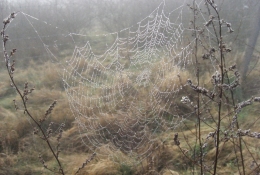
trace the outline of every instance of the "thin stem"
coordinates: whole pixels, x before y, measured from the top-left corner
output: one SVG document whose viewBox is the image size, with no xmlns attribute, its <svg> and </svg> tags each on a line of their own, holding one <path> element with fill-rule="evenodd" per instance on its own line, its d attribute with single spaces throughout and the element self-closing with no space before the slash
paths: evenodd
<svg viewBox="0 0 260 175">
<path fill-rule="evenodd" d="M 239 144 L 239 146 L 238 144 L 241 159 L 243 174 L 245 175 L 245 171 L 244 158 L 242 150 L 242 142 L 240 134 L 238 137 L 239 141 L 238 140 Z M 232 102 L 234 107 L 234 112 L 235 110 L 235 102 L 234 95 L 232 90 L 230 90 Z M 236 121 L 236 126 L 238 130 L 240 128 L 239 125 L 238 121 Z M 230 80 L 228 76 L 228 74 L 226 74 L 228 82 L 230 85 Z M 237 153 L 236 146 L 234 144 L 234 149 L 236 155 Z M 239 174 L 240 173 L 241 175 L 240 169 L 238 165 Z M 239 166 L 239 164 L 238 158 L 237 157 L 237 162 Z"/>
<path fill-rule="evenodd" d="M 63 170 L 62 166 L 57 155 L 55 153 L 53 149 L 47 136 L 41 126 L 31 114 L 28 110 L 27 107 L 26 101 L 24 97 L 26 96 L 22 95 L 22 94 L 13 78 L 12 71 L 10 68 L 10 58 L 11 58 L 8 54 L 6 50 L 7 39 L 6 41 L 5 37 L 6 39 L 5 31 L 8 23 L 5 23 L 1 33 L 3 41 L 3 45 L 4 57 L 7 71 L 13 87 L 14 87 L 16 91 L 19 95 L 22 101 L 22 102 L 24 109 L 24 113 L 26 113 L 33 121 L 40 130 L 43 136 L 43 137 L 47 144 L 55 159 L 59 166 L 59 173 L 63 175 L 65 174 Z"/>
<path fill-rule="evenodd" d="M 220 90 L 219 96 L 218 113 L 218 121 L 217 125 L 216 140 L 216 149 L 215 153 L 214 168 L 214 174 L 218 173 L 217 172 L 218 159 L 219 153 L 220 135 L 221 120 L 222 104 L 223 88 L 221 85 Z M 212 3 L 210 3 L 211 7 L 213 8 L 217 15 L 217 19 L 219 24 L 219 39 L 216 32 L 216 36 L 217 38 L 220 54 L 220 66 L 221 80 L 221 84 L 225 83 L 224 82 L 224 56 L 222 47 L 223 43 L 222 39 L 222 35 L 221 20 L 218 11 Z M 213 26 L 215 33 L 216 31 L 214 24 L 213 22 Z"/>
<path fill-rule="evenodd" d="M 259 169 L 260 166 L 259 165 L 257 162 L 257 161 L 250 150 L 247 144 L 244 139 L 240 137 L 241 139 L 244 143 L 244 144 L 250 155 L 254 161 L 254 162 L 257 166 L 258 167 L 255 167 Z"/>
<path fill-rule="evenodd" d="M 185 151 L 178 145 L 179 150 L 180 150 L 185 157 L 191 162 L 194 164 L 198 164 L 196 165 L 201 166 L 200 164 L 196 163 L 196 159 L 195 161 L 191 159 L 188 155 L 186 155 Z M 208 173 L 213 175 L 215 173 L 209 172 L 211 171 L 207 171 Z M 203 168 L 203 167 L 202 166 L 202 168 Z"/>
<path fill-rule="evenodd" d="M 197 82 L 197 86 L 200 86 L 200 66 L 198 60 L 198 37 L 196 27 L 197 10 L 197 6 L 195 0 L 193 0 L 193 26 L 195 38 L 195 53 L 194 53 L 196 64 L 196 72 Z M 197 92 L 197 111 L 198 133 L 197 132 L 197 128 L 196 130 L 197 136 L 196 134 L 196 143 L 197 141 L 197 137 L 198 135 L 199 146 L 200 152 L 199 156 L 201 157 L 199 158 L 200 164 L 200 171 L 201 175 L 204 174 L 203 171 L 203 151 L 201 137 L 201 127 L 200 110 L 200 94 L 201 93 Z M 195 150 L 194 148 L 194 152 L 195 153 Z M 196 155 L 194 154 L 194 156 Z M 195 145 L 196 147 L 196 144 Z"/>
</svg>

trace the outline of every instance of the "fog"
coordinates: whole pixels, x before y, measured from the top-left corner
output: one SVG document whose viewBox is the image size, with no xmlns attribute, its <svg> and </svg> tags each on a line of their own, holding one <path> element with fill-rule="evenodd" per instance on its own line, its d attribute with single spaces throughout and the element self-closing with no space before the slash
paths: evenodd
<svg viewBox="0 0 260 175">
<path fill-rule="evenodd" d="M 235 174 L 236 165 L 244 167 L 243 156 L 239 157 L 236 151 L 239 147 L 242 156 L 248 147 L 241 146 L 241 136 L 260 137 L 257 128 L 259 119 L 257 107 L 251 112 L 246 111 L 239 116 L 242 108 L 260 100 L 259 94 L 260 84 L 259 76 L 260 68 L 259 63 L 260 45 L 259 41 L 260 21 L 260 0 L 217 0 L 184 0 L 24 0 L 0 0 L 0 17 L 3 21 L 2 42 L 0 68 L 0 120 L 0 151 L 11 157 L 15 155 L 15 161 L 5 162 L 0 158 L 0 169 L 8 165 L 11 173 L 14 166 L 19 171 L 19 163 L 31 155 L 30 151 L 43 147 L 40 142 L 34 141 L 37 136 L 32 134 L 32 129 L 20 121 L 16 115 L 5 111 L 15 108 L 22 115 L 27 113 L 30 117 L 31 125 L 34 121 L 43 133 L 48 133 L 43 140 L 44 144 L 51 138 L 52 130 L 58 132 L 58 140 L 57 153 L 58 158 L 61 134 L 66 123 L 64 144 L 63 148 L 68 150 L 62 155 L 71 155 L 74 160 L 82 153 L 106 155 L 123 166 L 129 157 L 134 163 L 145 160 L 147 168 L 140 164 L 140 174 L 145 174 L 144 169 L 150 170 L 150 164 L 160 175 L 167 169 L 193 172 L 199 159 L 198 169 L 212 174 L 208 168 L 224 166 Z M 183 146 L 184 140 L 188 144 L 183 147 L 192 151 L 184 150 L 175 158 L 177 146 Z M 249 112 L 256 119 L 249 121 L 244 119 Z M 14 100 L 15 90 L 20 94 L 21 100 Z M 32 157 L 39 157 L 45 166 L 43 159 L 36 150 Z M 60 105 L 53 115 L 49 115 L 57 103 Z M 185 153 L 194 161 L 181 159 Z M 232 142 L 235 151 L 231 153 L 228 143 Z M 225 147 L 219 155 L 220 142 Z M 252 126 L 255 132 L 250 133 L 248 126 Z M 37 164 L 32 171 L 36 173 L 39 169 Z M 254 151 L 260 145 L 255 141 Z M 249 151 L 245 160 L 249 160 L 248 155 L 254 155 Z M 11 81 L 7 78 L 6 68 L 10 76 Z M 14 118 L 16 122 L 6 126 Z M 178 135 L 175 131 L 181 131 L 183 135 Z M 218 158 L 222 161 L 221 166 L 217 162 Z M 34 159 L 28 165 L 35 165 Z M 69 171 L 75 171 L 68 164 Z M 24 139 L 26 146 L 21 147 Z M 214 151 L 216 156 L 206 157 L 210 156 Z M 121 154 L 125 162 L 121 163 Z M 82 169 L 89 162 L 88 158 Z M 101 169 L 106 171 L 105 164 Z M 206 150 L 207 142 L 211 142 Z M 25 157 L 19 157 L 21 152 Z M 29 110 L 33 110 L 31 117 Z"/>
</svg>

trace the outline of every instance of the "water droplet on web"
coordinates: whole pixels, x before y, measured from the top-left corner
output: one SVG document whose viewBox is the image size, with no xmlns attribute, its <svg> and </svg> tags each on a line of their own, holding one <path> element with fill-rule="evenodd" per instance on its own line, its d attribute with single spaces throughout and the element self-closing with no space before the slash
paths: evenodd
<svg viewBox="0 0 260 175">
<path fill-rule="evenodd" d="M 154 144 L 154 140 L 151 139 L 157 131 L 169 130 L 175 127 L 175 118 L 171 118 L 171 122 L 165 119 L 161 116 L 162 110 L 166 113 L 171 111 L 167 108 L 173 104 L 173 100 L 177 96 L 178 86 L 172 83 L 179 81 L 176 74 L 189 59 L 190 49 L 184 49 L 188 51 L 183 53 L 182 41 L 182 37 L 184 30 L 180 30 L 180 24 L 176 25 L 176 20 L 169 21 L 175 17 L 167 18 L 158 17 L 164 12 L 157 10 L 136 24 L 140 25 L 133 25 L 131 30 L 127 30 L 131 28 L 119 29 L 122 33 L 117 32 L 106 34 L 100 34 L 101 38 L 93 39 L 91 42 L 81 39 L 87 35 L 72 33 L 70 35 L 72 40 L 71 45 L 75 46 L 72 57 L 65 61 L 64 68 L 63 79 L 71 109 L 75 115 L 79 120 L 79 127 L 83 133 L 91 132 L 90 137 L 86 137 L 82 134 L 82 138 L 88 147 L 97 147 L 96 144 L 101 145 L 107 144 L 107 140 L 111 140 L 112 147 L 127 153 L 134 152 L 140 148 L 145 155 L 148 150 L 147 144 Z M 78 38 L 86 41 L 84 46 L 79 47 Z M 157 129 L 149 128 L 151 124 L 157 124 Z M 159 24 L 165 24 L 169 24 L 173 23 L 175 27 Z M 105 129 L 106 135 L 99 133 Z M 98 48 L 100 41 L 102 44 L 102 48 Z M 96 47 L 90 47 L 93 42 Z M 101 116 L 104 123 L 101 124 Z M 112 41 L 113 36 L 116 41 Z M 179 90 L 183 89 L 180 85 Z"/>
</svg>

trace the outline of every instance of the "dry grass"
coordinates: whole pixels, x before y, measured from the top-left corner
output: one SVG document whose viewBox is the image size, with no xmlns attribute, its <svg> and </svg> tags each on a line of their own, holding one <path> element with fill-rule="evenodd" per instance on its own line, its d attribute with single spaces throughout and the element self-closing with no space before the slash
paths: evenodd
<svg viewBox="0 0 260 175">
<path fill-rule="evenodd" d="M 87 167 L 85 172 L 81 172 L 81 175 L 120 175 L 120 172 L 118 171 L 119 167 L 119 165 L 114 163 L 114 162 L 108 159 L 106 160 L 101 160 L 94 164 L 92 164 Z"/>
<path fill-rule="evenodd" d="M 69 153 L 78 153 L 85 152 L 85 153 L 89 152 L 89 148 L 85 146 L 82 142 L 82 139 L 78 129 L 77 125 L 67 130 L 63 133 L 62 141 L 62 145 L 61 146 L 63 150 Z"/>
<path fill-rule="evenodd" d="M 41 118 L 50 104 L 56 99 L 58 102 L 51 116 L 47 119 L 58 124 L 65 121 L 66 126 L 62 141 L 62 150 L 61 159 L 64 163 L 65 169 L 68 174 L 73 174 L 91 154 L 90 148 L 83 144 L 81 136 L 78 131 L 78 127 L 74 122 L 74 117 L 66 100 L 66 95 L 62 88 L 62 83 L 57 71 L 56 65 L 49 62 L 39 65 L 34 62 L 30 62 L 30 66 L 25 70 L 17 70 L 16 77 L 17 81 L 22 89 L 24 82 L 29 81 L 29 85 L 37 87 L 29 99 L 28 104 L 32 112 L 37 118 Z M 8 172 L 20 174 L 41 172 L 43 169 L 37 158 L 39 152 L 43 152 L 43 156 L 50 166 L 55 166 L 52 159 L 51 155 L 45 152 L 44 143 L 38 138 L 31 135 L 32 131 L 32 127 L 25 116 L 24 118 L 21 110 L 15 113 L 5 108 L 12 108 L 12 99 L 13 89 L 10 89 L 6 76 L 0 73 L 0 78 L 3 78 L 0 84 L 0 94 L 1 100 L 6 106 L 0 107 L 0 153 L 4 153 L 0 159 L 0 167 L 5 167 L 7 168 L 0 168 L 0 174 L 8 174 Z M 173 138 L 175 131 L 168 131 L 170 132 L 158 134 L 158 140 L 167 140 L 164 144 L 158 141 L 157 146 L 153 151 L 149 157 L 141 162 L 119 150 L 115 151 L 104 145 L 95 151 L 105 155 L 109 154 L 110 158 L 99 155 L 80 172 L 81 175 L 120 175 L 127 171 L 137 175 L 152 174 L 156 172 L 163 175 L 182 174 L 189 174 L 191 171 L 191 164 L 174 144 Z M 137 86 L 132 82 L 136 80 L 136 76 L 131 77 L 115 75 L 116 88 L 121 88 L 124 93 L 123 101 L 112 109 L 107 113 L 98 114 L 98 109 L 89 110 L 85 110 L 86 114 L 96 113 L 98 117 L 98 123 L 102 126 L 106 126 L 109 131 L 118 130 L 118 126 L 113 121 L 123 122 L 123 119 L 132 119 L 129 125 L 135 122 L 136 113 L 129 111 L 128 101 L 142 104 L 144 110 L 148 115 L 152 108 L 149 97 L 150 86 Z M 171 99 L 179 106 L 179 110 L 184 113 L 191 110 L 180 104 L 181 95 L 189 94 L 192 100 L 191 90 L 185 86 L 187 79 L 195 79 L 192 70 L 168 69 L 166 64 L 163 61 L 156 64 L 152 69 L 151 82 L 156 84 L 159 91 L 170 92 L 166 99 Z M 229 142 L 221 146 L 220 162 L 221 168 L 220 174 L 230 174 L 236 172 L 235 157 L 232 144 Z M 259 123 L 258 118 L 259 111 L 256 105 L 240 114 L 239 119 L 243 124 L 241 126 L 246 129 L 250 128 L 257 132 Z M 186 139 L 190 145 L 194 145 L 194 119 L 190 118 L 185 121 L 186 126 L 178 129 L 180 139 L 182 148 L 186 150 L 190 149 Z M 211 76 L 208 72 L 208 62 L 201 65 L 204 72 L 201 77 L 201 83 L 207 87 L 210 83 Z M 251 153 L 255 155 L 259 160 L 259 156 L 258 142 L 253 139 L 245 139 Z M 213 140 L 209 140 L 207 159 L 213 160 L 215 151 Z M 90 76 L 94 73 L 103 78 L 108 78 L 99 72 L 103 68 L 97 67 L 95 70 L 92 66 L 85 74 Z M 249 151 L 244 149 L 245 161 L 247 169 L 252 161 Z M 213 130 L 203 125 L 202 130 L 202 137 L 205 138 L 208 133 Z M 253 78 L 259 75 L 259 71 L 256 69 L 250 74 L 249 79 L 252 83 Z M 102 106 L 103 111 L 107 112 L 109 101 Z M 84 70 L 85 62 L 81 61 L 78 68 Z M 104 95 L 108 92 L 96 91 L 97 96 Z M 210 106 L 214 115 L 217 112 L 214 106 Z M 173 108 L 168 108 L 171 115 L 175 112 Z M 166 101 L 162 101 L 160 106 L 165 105 Z M 134 96 L 139 96 L 135 100 L 130 98 Z M 188 151 L 187 154 L 191 155 L 193 151 Z M 181 86 L 182 90 L 175 93 Z M 9 100 L 7 104 L 4 100 Z M 251 120 L 247 120 L 249 115 Z M 130 114 L 128 117 L 126 111 Z M 27 162 L 23 165 L 21 162 Z M 85 105 L 89 105 L 87 101 Z M 130 165 L 137 165 L 133 167 Z"/>
<path fill-rule="evenodd" d="M 0 107 L 0 120 L 4 123 L 5 122 L 9 122 L 17 117 L 16 116 L 12 111 L 11 113 L 11 111 L 6 109 L 2 107 Z"/>
<path fill-rule="evenodd" d="M 0 87 L 0 99 L 5 98 L 11 95 L 15 92 L 13 88 L 10 87 L 10 85 L 8 77 L 4 74 L 0 74 L 0 80 L 1 78 Z"/>
<path fill-rule="evenodd" d="M 50 62 L 47 62 L 41 66 L 41 69 L 42 73 L 43 73 L 41 82 L 44 82 L 43 85 L 45 88 L 59 90 L 63 90 L 63 84 L 62 79 L 60 74 L 61 72 L 61 68 L 57 66 L 57 65 Z"/>
</svg>

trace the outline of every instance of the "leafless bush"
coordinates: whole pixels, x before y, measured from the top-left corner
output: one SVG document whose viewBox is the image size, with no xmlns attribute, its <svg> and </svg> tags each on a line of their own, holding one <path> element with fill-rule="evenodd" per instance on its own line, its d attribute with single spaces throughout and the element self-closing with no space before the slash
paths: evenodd
<svg viewBox="0 0 260 175">
<path fill-rule="evenodd" d="M 256 157 L 248 147 L 249 143 L 242 137 L 250 137 L 255 139 L 259 138 L 259 132 L 253 132 L 249 129 L 241 130 L 241 124 L 238 117 L 243 109 L 255 103 L 259 102 L 259 97 L 253 97 L 247 100 L 239 102 L 236 102 L 235 91 L 240 85 L 240 75 L 234 62 L 227 60 L 227 56 L 233 52 L 232 49 L 227 46 L 224 35 L 229 35 L 234 32 L 230 23 L 222 19 L 218 6 L 214 0 L 205 0 L 205 5 L 209 19 L 202 27 L 198 21 L 202 12 L 195 0 L 188 6 L 193 13 L 193 19 L 191 23 L 195 38 L 194 53 L 193 57 L 195 62 L 194 69 L 197 78 L 196 82 L 187 79 L 187 85 L 193 90 L 192 94 L 182 97 L 181 101 L 188 106 L 194 106 L 193 116 L 197 118 L 194 130 L 190 130 L 191 138 L 187 139 L 187 134 L 176 134 L 174 138 L 174 142 L 181 152 L 189 161 L 193 174 L 197 168 L 199 174 L 215 174 L 224 173 L 224 170 L 220 168 L 220 164 L 224 165 L 229 161 L 233 161 L 237 168 L 238 174 L 247 174 L 259 172 L 259 164 L 255 162 L 253 170 L 247 165 L 249 160 L 257 162 Z M 212 62 L 213 71 L 211 73 L 211 85 L 206 85 L 201 83 L 202 79 L 202 65 L 208 61 Z M 200 48 L 203 48 L 204 52 L 202 56 L 197 53 Z M 213 37 L 204 32 L 209 30 Z M 209 38 L 211 43 L 207 43 Z"/>
</svg>

